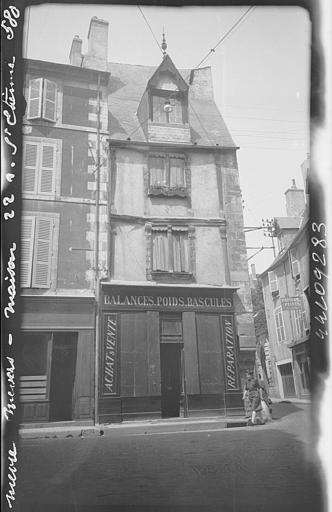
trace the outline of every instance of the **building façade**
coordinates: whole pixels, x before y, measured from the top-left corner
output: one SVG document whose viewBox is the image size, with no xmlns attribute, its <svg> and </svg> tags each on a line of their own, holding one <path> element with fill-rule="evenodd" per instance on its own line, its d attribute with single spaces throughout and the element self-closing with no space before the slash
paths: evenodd
<svg viewBox="0 0 332 512">
<path fill-rule="evenodd" d="M 36 285 L 24 290 L 23 319 L 27 351 L 36 333 L 42 334 L 38 343 L 47 345 L 47 369 L 25 377 L 44 376 L 36 383 L 36 388 L 46 382 L 42 397 L 24 399 L 31 409 L 25 421 L 93 420 L 97 422 L 109 422 L 146 417 L 172 417 L 197 414 L 222 414 L 241 408 L 241 371 L 254 364 L 255 344 L 243 223 L 242 202 L 235 145 L 214 102 L 210 68 L 179 71 L 165 51 L 158 67 L 109 63 L 107 59 L 108 23 L 93 17 L 90 24 L 88 55 L 82 56 L 80 38 L 74 37 L 71 54 L 71 66 L 66 66 L 72 103 L 66 104 L 65 115 L 74 115 L 76 122 L 70 122 L 75 139 L 59 163 L 61 179 L 60 198 L 28 200 L 30 211 L 47 209 L 58 214 L 58 234 L 57 259 L 50 270 L 53 274 L 52 286 L 42 289 Z M 52 404 L 61 393 L 54 388 L 58 372 L 55 360 L 65 357 L 70 359 L 67 382 L 62 392 L 67 396 L 67 414 L 51 415 Z M 61 126 L 52 127 L 45 121 L 47 127 L 41 134 L 46 137 L 60 137 Z M 87 87 L 89 94 L 69 76 L 94 77 Z M 30 119 L 26 123 L 34 130 L 25 136 L 38 136 L 36 122 Z M 77 120 L 86 108 L 88 122 L 82 126 Z M 35 412 L 44 402 L 46 414 L 42 419 Z M 62 140 L 63 148 L 69 143 L 69 130 Z M 40 69 L 58 65 L 39 63 Z M 79 404 L 89 403 L 82 414 Z M 26 388 L 32 380 L 22 379 Z M 99 109 L 95 95 L 98 89 Z"/>
</svg>

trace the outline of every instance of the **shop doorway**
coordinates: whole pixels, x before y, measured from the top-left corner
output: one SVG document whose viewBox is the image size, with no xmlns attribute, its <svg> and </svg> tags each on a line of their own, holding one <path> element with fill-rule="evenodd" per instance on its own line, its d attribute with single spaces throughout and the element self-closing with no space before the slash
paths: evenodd
<svg viewBox="0 0 332 512">
<path fill-rule="evenodd" d="M 62 333 L 53 333 L 53 344 L 51 370 L 50 395 L 50 421 L 68 421 L 72 420 L 72 412 L 73 392 L 75 373 L 77 345 L 77 333 Z"/>
<path fill-rule="evenodd" d="M 296 396 L 294 380 L 293 372 L 291 363 L 285 363 L 287 364 L 280 365 L 278 366 L 282 381 L 284 397 L 287 398 L 291 398 Z"/>
<path fill-rule="evenodd" d="M 179 344 L 163 343 L 161 346 L 160 356 L 161 354 L 161 400 L 162 418 L 179 417 L 180 411 L 181 385 L 181 350 Z"/>
<path fill-rule="evenodd" d="M 182 332 L 182 319 L 181 315 L 160 314 L 160 343 L 161 379 L 161 413 L 163 418 L 179 417 L 180 413 L 180 403 L 182 387 L 181 354 L 183 345 Z"/>
</svg>

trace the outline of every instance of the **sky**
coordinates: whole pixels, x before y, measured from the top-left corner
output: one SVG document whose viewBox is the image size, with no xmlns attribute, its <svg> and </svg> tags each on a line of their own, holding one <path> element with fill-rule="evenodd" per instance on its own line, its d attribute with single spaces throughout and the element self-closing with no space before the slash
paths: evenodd
<svg viewBox="0 0 332 512">
<path fill-rule="evenodd" d="M 286 215 L 284 193 L 295 178 L 298 188 L 303 188 L 301 165 L 309 151 L 310 36 L 311 28 L 308 13 L 300 7 L 263 6 L 254 8 L 204 62 L 201 66 L 211 66 L 213 79 L 215 100 L 235 142 L 240 148 L 237 153 L 243 201 L 244 225 L 248 227 L 260 227 L 263 219 Z M 83 40 L 83 54 L 87 49 L 87 35 L 91 17 L 95 16 L 109 21 L 109 61 L 158 66 L 162 58 L 161 52 L 138 6 L 46 4 L 31 7 L 25 23 L 25 51 L 28 58 L 50 61 L 68 64 L 72 39 L 77 33 Z M 161 42 L 164 27 L 170 56 L 177 68 L 194 68 L 241 17 L 249 7 L 156 7 L 140 6 L 157 40 Z M 271 246 L 271 240 L 263 236 L 263 230 L 249 232 L 246 237 L 248 249 L 248 265 L 254 263 L 259 274 L 273 261 L 273 250 L 265 249 L 255 256 L 261 246 Z"/>
</svg>

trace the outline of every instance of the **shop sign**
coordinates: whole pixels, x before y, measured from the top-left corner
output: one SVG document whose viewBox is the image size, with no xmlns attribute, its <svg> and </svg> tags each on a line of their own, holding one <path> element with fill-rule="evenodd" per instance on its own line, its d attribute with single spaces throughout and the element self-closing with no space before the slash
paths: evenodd
<svg viewBox="0 0 332 512">
<path fill-rule="evenodd" d="M 104 314 L 103 335 L 103 340 L 104 344 L 102 368 L 102 395 L 118 395 L 118 321 L 117 314 Z"/>
<path fill-rule="evenodd" d="M 222 324 L 224 345 L 226 381 L 227 391 L 232 391 L 239 390 L 239 381 L 238 374 L 237 355 L 234 331 L 233 320 L 232 316 L 222 316 L 221 319 Z"/>
<path fill-rule="evenodd" d="M 105 289 L 103 296 L 103 308 L 111 307 L 122 309 L 133 308 L 137 309 L 172 310 L 214 310 L 221 311 L 226 310 L 231 310 L 233 306 L 232 298 L 221 294 L 219 289 L 216 293 L 210 292 L 210 293 L 197 290 L 181 290 L 177 295 L 175 290 L 146 289 L 148 288 L 141 289 L 139 294 L 137 290 L 120 290 L 112 287 L 112 293 L 107 293 Z M 228 295 L 233 292 L 227 291 Z"/>
<path fill-rule="evenodd" d="M 301 309 L 301 301 L 299 297 L 289 297 L 285 298 L 281 298 L 281 304 L 282 310 L 296 310 Z"/>
</svg>

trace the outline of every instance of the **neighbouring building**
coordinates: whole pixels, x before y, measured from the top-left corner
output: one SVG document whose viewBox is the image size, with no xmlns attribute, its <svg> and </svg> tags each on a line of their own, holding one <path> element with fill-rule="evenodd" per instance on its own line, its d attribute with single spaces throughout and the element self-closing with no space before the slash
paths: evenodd
<svg viewBox="0 0 332 512">
<path fill-rule="evenodd" d="M 309 244 L 308 209 L 305 203 L 304 189 L 297 189 L 294 179 L 292 185 L 286 192 L 286 203 L 287 217 L 275 218 L 275 234 L 278 239 L 280 251 L 273 263 L 260 276 L 263 290 L 272 360 L 272 369 L 274 374 L 273 385 L 270 389 L 273 396 L 283 398 L 310 398 L 310 348 L 309 344 L 310 328 L 309 289 Z"/>
<path fill-rule="evenodd" d="M 178 70 L 166 52 L 167 46 L 163 40 L 163 54 L 159 67 L 110 63 L 107 57 L 108 23 L 93 17 L 90 24 L 88 54 L 82 55 L 82 41 L 75 35 L 68 65 L 31 61 L 26 62 L 26 96 L 28 105 L 24 129 L 23 209 L 23 254 L 22 258 L 23 344 L 21 390 L 23 422 L 75 420 L 109 422 L 146 417 L 171 417 L 196 414 L 224 414 L 242 409 L 241 374 L 248 365 L 253 367 L 256 349 L 243 223 L 242 201 L 235 145 L 214 101 L 210 68 Z M 47 108 L 57 110 L 51 119 L 44 115 Z M 43 182 L 52 181 L 52 191 L 41 188 Z"/>
</svg>

